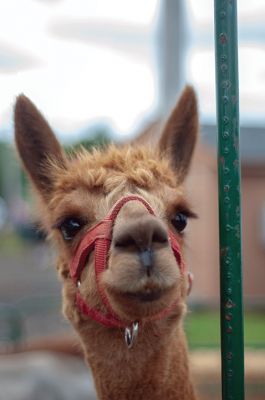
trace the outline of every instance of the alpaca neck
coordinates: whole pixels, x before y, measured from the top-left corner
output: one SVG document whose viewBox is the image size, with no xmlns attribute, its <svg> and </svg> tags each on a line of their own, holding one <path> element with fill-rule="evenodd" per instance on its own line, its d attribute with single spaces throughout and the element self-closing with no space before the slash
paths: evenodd
<svg viewBox="0 0 265 400">
<path fill-rule="evenodd" d="M 115 332 L 101 328 L 97 333 L 90 331 L 93 336 L 93 341 L 85 334 L 86 338 L 83 342 L 86 359 L 92 370 L 99 400 L 115 400 L 119 399 L 126 400 L 159 400 L 163 399 L 172 400 L 195 400 L 195 397 L 190 379 L 188 361 L 186 341 L 182 328 L 178 327 L 165 335 L 158 335 L 149 327 L 143 327 L 143 331 L 139 335 L 137 341 L 132 349 L 127 348 L 121 336 L 121 332 Z"/>
</svg>

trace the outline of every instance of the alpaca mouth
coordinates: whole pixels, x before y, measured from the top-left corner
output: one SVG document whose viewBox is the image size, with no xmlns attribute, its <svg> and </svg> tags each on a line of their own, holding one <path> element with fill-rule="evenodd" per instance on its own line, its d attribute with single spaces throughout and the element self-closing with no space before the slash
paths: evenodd
<svg viewBox="0 0 265 400">
<path fill-rule="evenodd" d="M 129 298 L 138 300 L 141 302 L 150 302 L 155 301 L 160 299 L 162 295 L 163 294 L 161 290 L 157 290 L 159 291 L 149 291 L 132 293 L 130 292 L 125 293 L 126 297 L 130 297 Z"/>
</svg>

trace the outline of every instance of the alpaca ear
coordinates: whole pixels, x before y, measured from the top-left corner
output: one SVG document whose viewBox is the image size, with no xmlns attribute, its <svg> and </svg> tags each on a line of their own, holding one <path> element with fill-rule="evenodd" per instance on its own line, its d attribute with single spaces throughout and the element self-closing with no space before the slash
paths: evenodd
<svg viewBox="0 0 265 400">
<path fill-rule="evenodd" d="M 43 197 L 47 197 L 52 188 L 52 184 L 51 172 L 48 167 L 48 161 L 50 160 L 63 167 L 64 163 L 64 154 L 60 145 L 46 120 L 44 118 L 32 102 L 25 95 L 20 95 L 17 99 L 14 110 L 15 130 L 15 138 L 17 149 L 26 171 L 34 184 Z"/>
<path fill-rule="evenodd" d="M 199 126 L 198 117 L 197 102 L 195 93 L 192 87 L 186 86 L 180 97 L 167 122 L 163 131 L 159 144 L 159 150 L 162 155 L 166 155 L 170 158 L 172 166 L 177 171 L 179 183 L 182 183 L 188 172 L 197 139 Z"/>
</svg>

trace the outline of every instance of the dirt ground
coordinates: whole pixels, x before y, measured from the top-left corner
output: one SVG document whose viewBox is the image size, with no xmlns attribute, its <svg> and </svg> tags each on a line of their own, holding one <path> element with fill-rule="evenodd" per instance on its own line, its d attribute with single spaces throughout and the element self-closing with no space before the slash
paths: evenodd
<svg viewBox="0 0 265 400">
<path fill-rule="evenodd" d="M 205 350 L 196 350 L 191 353 L 191 359 L 192 373 L 194 378 L 194 382 L 201 400 L 221 400 L 221 357 L 219 351 Z M 265 400 L 265 351 L 253 351 L 247 350 L 245 353 L 245 384 L 246 400 Z"/>
<path fill-rule="evenodd" d="M 49 352 L 35 351 L 31 352 L 0 356 L 0 400 L 43 400 L 49 398 L 49 400 L 96 400 L 92 377 L 82 359 L 83 358 Z M 220 369 L 220 356 L 218 351 L 204 351 L 200 350 L 191 352 L 191 364 L 193 377 L 199 400 L 221 400 Z M 265 352 L 252 352 L 246 351 L 246 400 L 265 400 Z"/>
</svg>

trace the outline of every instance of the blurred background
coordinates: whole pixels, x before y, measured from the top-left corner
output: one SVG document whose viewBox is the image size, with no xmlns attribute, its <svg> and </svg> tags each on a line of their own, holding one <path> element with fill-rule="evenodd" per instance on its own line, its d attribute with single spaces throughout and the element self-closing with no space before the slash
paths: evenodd
<svg viewBox="0 0 265 400">
<path fill-rule="evenodd" d="M 105 0 L 10 0 L 0 3 L 0 266 L 0 351 L 13 350 L 20 345 L 68 335 L 72 330 L 62 316 L 60 309 L 60 287 L 54 267 L 55 256 L 36 226 L 34 204 L 26 177 L 19 167 L 14 149 L 12 108 L 17 95 L 23 92 L 34 102 L 47 118 L 59 138 L 66 148 L 82 144 L 88 147 L 113 141 L 127 141 L 144 130 L 152 129 L 154 136 L 187 82 L 197 90 L 200 110 L 201 138 L 187 183 L 187 189 L 194 209 L 199 215 L 199 220 L 191 223 L 188 232 L 187 260 L 195 278 L 186 325 L 190 346 L 193 351 L 194 374 L 200 391 L 204 399 L 220 399 L 219 344 L 219 298 L 217 190 L 213 0 L 147 0 L 143 1 Z M 243 238 L 245 324 L 247 386 L 248 399 L 265 399 L 265 134 L 265 3 L 261 0 L 238 0 L 242 183 Z M 33 358 L 26 355 L 0 358 L 0 399 L 85 399 L 93 390 L 85 380 L 86 371 L 76 359 L 66 372 L 65 363 L 39 354 Z M 58 378 L 61 388 L 71 381 L 71 388 L 61 393 L 47 371 L 52 371 L 52 366 L 66 373 Z M 18 379 L 20 395 L 13 386 L 14 379 Z M 79 370 L 78 377 L 72 372 Z M 202 357 L 205 363 L 202 371 Z"/>
</svg>

